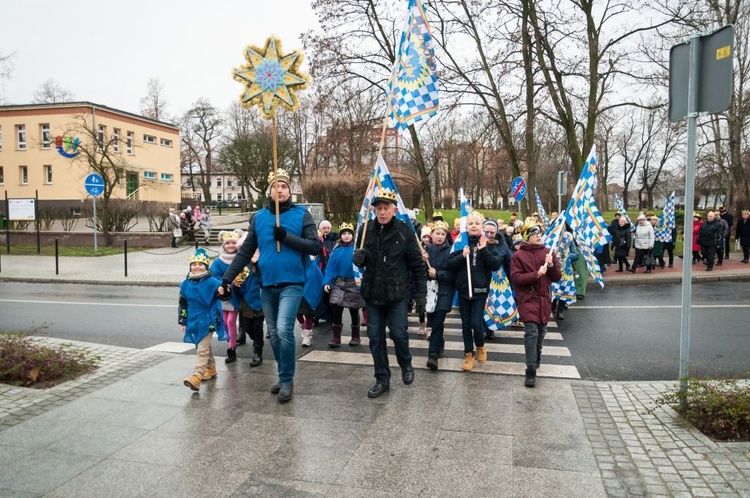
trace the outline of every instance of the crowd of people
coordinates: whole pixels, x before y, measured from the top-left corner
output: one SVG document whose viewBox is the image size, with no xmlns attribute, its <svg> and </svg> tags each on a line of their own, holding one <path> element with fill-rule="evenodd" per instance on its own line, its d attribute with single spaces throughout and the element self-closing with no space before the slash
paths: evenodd
<svg viewBox="0 0 750 498">
<path fill-rule="evenodd" d="M 263 363 L 264 321 L 277 364 L 278 382 L 270 388 L 282 404 L 292 399 L 296 367 L 294 321 L 301 318 L 303 346 L 310 346 L 312 320 L 322 317 L 331 324 L 330 348 L 341 347 L 344 336 L 343 314 L 350 314 L 349 346 L 358 347 L 365 326 L 374 366 L 375 383 L 366 394 L 374 399 L 390 391 L 391 377 L 386 336 L 392 340 L 403 384 L 412 385 L 415 377 L 407 327 L 409 311 L 420 315 L 419 335 L 428 335 L 427 368 L 437 371 L 445 350 L 444 325 L 457 297 L 464 347 L 462 370 L 469 372 L 488 360 L 486 342 L 495 338 L 484 319 L 492 278 L 507 278 L 516 303 L 518 325 L 524 327 L 525 386 L 535 387 L 549 318 L 562 319 L 568 304 L 585 298 L 586 264 L 569 229 L 565 231 L 554 251 L 543 246 L 544 223 L 537 213 L 521 221 L 514 212 L 507 222 L 485 218 L 478 210 L 467 214 L 465 235 L 455 223 L 453 231 L 438 211 L 418 232 L 398 217 L 396 192 L 381 189 L 371 204 L 374 215 L 356 234 L 352 223 L 341 223 L 337 234 L 328 220 L 316 226 L 309 212 L 291 202 L 288 174 L 283 169 L 269 177 L 271 203 L 251 216 L 247 231 L 236 230 L 220 233 L 220 255 L 211 263 L 202 247 L 190 260 L 190 273 L 180 289 L 179 322 L 183 327 L 185 341 L 194 343 L 198 350 L 196 368 L 183 383 L 196 392 L 202 383 L 217 376 L 209 338 L 215 332 L 221 340 L 229 340 L 226 363 L 236 362 L 236 348 L 249 335 L 253 342 L 252 368 Z M 611 224 L 612 244 L 597 255 L 601 265 L 616 264 L 618 273 L 644 267 L 646 272 L 674 265 L 674 230 L 671 243 L 658 240 L 653 229 L 659 219 L 646 213 L 639 214 L 635 228 L 619 212 Z M 693 242 L 699 245 L 693 263 L 704 260 L 710 271 L 714 248 L 721 263 L 728 255 L 725 236 L 728 214 L 711 212 L 704 223 L 696 215 Z M 744 210 L 735 231 L 747 263 L 750 243 L 750 223 Z M 636 250 L 632 265 L 628 260 L 631 247 Z M 320 278 L 311 278 L 311 269 L 320 274 Z"/>
<path fill-rule="evenodd" d="M 182 212 L 175 208 L 169 208 L 169 225 L 173 234 L 171 243 L 171 247 L 176 248 L 179 241 L 195 242 L 195 235 L 199 230 L 203 232 L 204 236 L 205 244 L 208 245 L 211 230 L 214 224 L 210 208 L 202 208 L 197 204 L 194 209 L 188 206 Z"/>
</svg>

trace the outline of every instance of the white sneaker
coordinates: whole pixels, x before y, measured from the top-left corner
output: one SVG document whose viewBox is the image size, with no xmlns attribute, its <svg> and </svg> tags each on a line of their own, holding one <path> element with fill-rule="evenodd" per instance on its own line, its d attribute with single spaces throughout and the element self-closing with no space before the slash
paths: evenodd
<svg viewBox="0 0 750 498">
<path fill-rule="evenodd" d="M 305 347 L 310 347 L 313 336 L 312 334 L 312 330 L 303 330 L 302 339 L 302 346 Z"/>
<path fill-rule="evenodd" d="M 431 336 L 432 331 L 431 327 L 427 327 L 426 330 L 426 340 L 429 340 Z"/>
</svg>

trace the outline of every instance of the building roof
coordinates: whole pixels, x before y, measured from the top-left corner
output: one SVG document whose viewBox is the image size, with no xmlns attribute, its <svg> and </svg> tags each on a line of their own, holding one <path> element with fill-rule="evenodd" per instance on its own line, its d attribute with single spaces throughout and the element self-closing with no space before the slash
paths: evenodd
<svg viewBox="0 0 750 498">
<path fill-rule="evenodd" d="M 56 108 L 92 107 L 140 120 L 172 128 L 179 131 L 180 127 L 177 125 L 157 120 L 140 115 L 107 106 L 86 101 L 76 101 L 72 102 L 47 103 L 37 104 L 0 105 L 0 112 L 5 111 L 22 110 Z"/>
</svg>

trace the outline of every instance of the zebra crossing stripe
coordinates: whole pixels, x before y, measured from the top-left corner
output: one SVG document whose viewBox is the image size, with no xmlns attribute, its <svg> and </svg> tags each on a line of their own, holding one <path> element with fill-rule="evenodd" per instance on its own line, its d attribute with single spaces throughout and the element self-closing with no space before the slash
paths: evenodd
<svg viewBox="0 0 750 498">
<path fill-rule="evenodd" d="M 298 360 L 302 361 L 370 366 L 374 365 L 370 353 L 353 353 L 344 351 L 314 350 Z M 485 364 L 475 363 L 474 373 L 517 375 L 525 375 L 525 365 L 521 362 L 505 362 L 488 360 Z M 540 377 L 575 379 L 581 379 L 576 367 L 568 365 L 545 364 L 543 355 L 543 362 L 536 374 Z M 443 371 L 461 371 L 462 359 L 454 358 L 441 358 L 439 362 L 439 369 Z M 424 357 L 413 357 L 413 366 L 417 369 L 427 369 L 425 363 L 418 360 L 424 360 Z M 389 355 L 389 362 L 392 367 L 398 365 L 395 355 Z"/>
<path fill-rule="evenodd" d="M 485 345 L 488 353 L 496 353 L 519 354 L 525 355 L 524 344 L 505 344 L 486 342 Z M 566 347 L 554 346 L 545 346 L 543 350 L 544 355 L 554 356 L 571 357 L 570 351 Z M 429 349 L 429 341 L 409 338 L 409 345 L 410 349 Z M 464 351 L 463 342 L 455 341 L 446 341 L 445 346 L 445 350 L 456 351 Z M 366 337 L 361 337 L 361 346 L 369 346 L 369 339 Z M 347 344 L 351 337 L 342 336 L 342 344 Z M 386 339 L 389 346 L 393 345 L 392 340 Z"/>
</svg>

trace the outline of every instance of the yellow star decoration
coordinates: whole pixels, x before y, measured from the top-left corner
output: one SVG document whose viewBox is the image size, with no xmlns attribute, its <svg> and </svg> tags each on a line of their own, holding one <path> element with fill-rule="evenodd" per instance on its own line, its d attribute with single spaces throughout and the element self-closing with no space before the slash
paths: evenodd
<svg viewBox="0 0 750 498">
<path fill-rule="evenodd" d="M 245 90 L 240 96 L 241 105 L 246 109 L 258 104 L 262 115 L 267 119 L 272 119 L 275 114 L 277 103 L 294 112 L 299 106 L 299 101 L 295 92 L 308 87 L 309 76 L 298 71 L 303 57 L 301 52 L 293 52 L 288 55 L 283 55 L 281 51 L 281 43 L 275 36 L 267 39 L 263 51 L 253 46 L 248 46 L 245 51 L 246 65 L 234 69 L 234 79 L 244 84 Z"/>
</svg>

